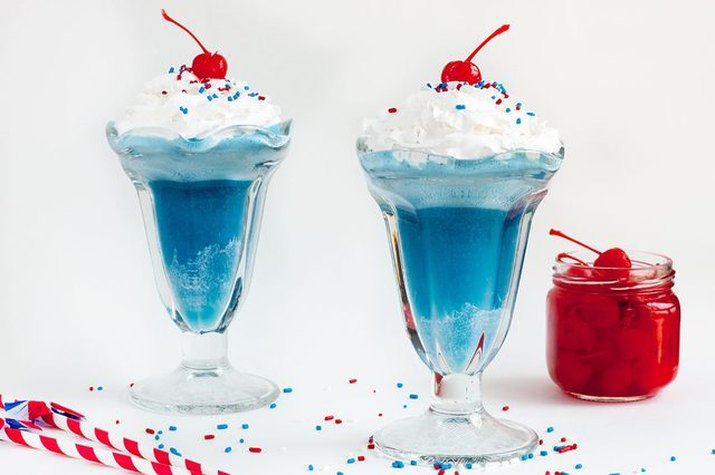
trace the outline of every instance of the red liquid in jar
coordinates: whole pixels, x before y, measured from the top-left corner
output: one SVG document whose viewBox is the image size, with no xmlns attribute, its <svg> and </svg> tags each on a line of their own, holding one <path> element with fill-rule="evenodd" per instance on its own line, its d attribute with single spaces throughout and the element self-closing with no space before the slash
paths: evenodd
<svg viewBox="0 0 715 475">
<path fill-rule="evenodd" d="M 568 272 L 559 274 L 558 265 L 553 288 L 547 296 L 547 363 L 551 378 L 564 391 L 577 397 L 607 401 L 629 401 L 651 396 L 675 379 L 679 362 L 680 303 L 672 290 L 673 282 L 672 270 L 665 276 L 632 288 L 607 282 L 598 282 L 598 272 L 588 272 L 575 279 Z"/>
</svg>

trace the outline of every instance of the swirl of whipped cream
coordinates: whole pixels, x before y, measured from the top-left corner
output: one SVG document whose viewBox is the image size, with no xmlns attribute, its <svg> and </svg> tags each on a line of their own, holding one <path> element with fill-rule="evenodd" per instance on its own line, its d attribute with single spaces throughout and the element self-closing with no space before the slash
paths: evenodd
<svg viewBox="0 0 715 475">
<path fill-rule="evenodd" d="M 426 152 L 431 154 L 450 156 L 460 159 L 477 159 L 514 150 L 529 150 L 547 153 L 557 153 L 564 147 L 557 131 L 547 126 L 546 122 L 524 108 L 522 104 L 510 96 L 502 84 L 494 82 L 473 85 L 452 82 L 440 84 L 435 87 L 428 84 L 416 93 L 410 96 L 403 105 L 383 112 L 379 118 L 365 121 L 363 134 L 367 147 L 374 151 L 405 149 Z"/>
<path fill-rule="evenodd" d="M 159 76 L 148 82 L 134 104 L 127 108 L 123 116 L 114 123 L 119 134 L 138 128 L 150 128 L 155 127 L 173 130 L 185 138 L 193 138 L 209 133 L 215 129 L 235 125 L 246 125 L 266 127 L 282 122 L 279 107 L 271 103 L 269 98 L 251 89 L 249 85 L 242 81 L 235 82 L 227 79 L 211 79 L 200 81 L 185 65 L 178 69 L 170 68 L 167 73 Z"/>
</svg>

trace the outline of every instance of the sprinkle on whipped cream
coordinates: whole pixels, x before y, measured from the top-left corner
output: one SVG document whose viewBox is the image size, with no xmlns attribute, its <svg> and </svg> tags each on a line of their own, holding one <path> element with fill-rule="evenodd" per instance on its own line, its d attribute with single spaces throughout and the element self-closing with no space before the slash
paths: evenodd
<svg viewBox="0 0 715 475">
<path fill-rule="evenodd" d="M 270 102 L 268 97 L 254 90 L 244 81 L 235 82 L 228 79 L 209 79 L 199 80 L 185 64 L 179 68 L 170 67 L 168 72 L 148 82 L 134 104 L 128 107 L 123 117 L 114 123 L 119 134 L 138 128 L 159 128 L 172 130 L 186 138 L 194 138 L 231 125 L 248 125 L 262 127 L 268 127 L 282 122 L 280 108 Z"/>
<path fill-rule="evenodd" d="M 402 105 L 389 108 L 376 119 L 365 121 L 363 135 L 367 146 L 374 151 L 404 149 L 450 156 L 460 159 L 477 159 L 514 150 L 527 150 L 558 154 L 563 145 L 558 132 L 512 97 L 502 83 L 482 81 L 474 85 L 456 82 L 442 83 L 435 86 L 428 84 L 410 97 Z"/>
</svg>

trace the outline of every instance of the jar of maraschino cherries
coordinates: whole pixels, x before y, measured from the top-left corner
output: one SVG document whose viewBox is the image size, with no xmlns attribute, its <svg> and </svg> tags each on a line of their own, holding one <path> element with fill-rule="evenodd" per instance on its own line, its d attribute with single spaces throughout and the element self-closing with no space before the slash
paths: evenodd
<svg viewBox="0 0 715 475">
<path fill-rule="evenodd" d="M 554 265 L 553 286 L 547 297 L 547 360 L 549 373 L 554 382 L 567 394 L 583 399 L 604 402 L 630 402 L 651 397 L 675 379 L 679 361 L 680 301 L 673 292 L 674 272 L 671 260 L 665 256 L 641 252 L 626 252 L 617 247 L 601 252 L 555 230 L 549 233 L 564 238 L 583 246 L 587 251 L 559 254 Z"/>
</svg>

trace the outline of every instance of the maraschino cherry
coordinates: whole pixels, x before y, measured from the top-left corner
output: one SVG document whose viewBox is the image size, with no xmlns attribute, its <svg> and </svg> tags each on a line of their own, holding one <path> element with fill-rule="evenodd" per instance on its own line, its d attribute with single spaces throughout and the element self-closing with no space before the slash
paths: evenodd
<svg viewBox="0 0 715 475">
<path fill-rule="evenodd" d="M 209 79 L 225 79 L 227 70 L 227 63 L 224 57 L 216 52 L 211 54 L 192 32 L 184 26 L 169 16 L 163 8 L 161 11 L 163 19 L 178 26 L 190 35 L 197 43 L 203 51 L 193 59 L 192 66 L 192 72 L 202 81 Z"/>
<path fill-rule="evenodd" d="M 506 24 L 496 30 L 488 37 L 463 61 L 452 61 L 447 64 L 442 71 L 441 80 L 443 83 L 455 81 L 460 82 L 466 82 L 473 85 L 479 83 L 482 79 L 481 73 L 479 69 L 475 64 L 471 62 L 477 53 L 489 42 L 495 37 L 505 32 L 509 29 L 510 25 Z"/>
<path fill-rule="evenodd" d="M 550 229 L 549 234 L 563 238 L 583 247 L 595 253 L 599 256 L 594 262 L 594 267 L 615 268 L 631 268 L 632 264 L 631 260 L 627 254 L 623 249 L 615 247 L 602 252 L 575 239 L 555 229 Z M 574 259 L 572 256 L 568 256 Z"/>
</svg>

